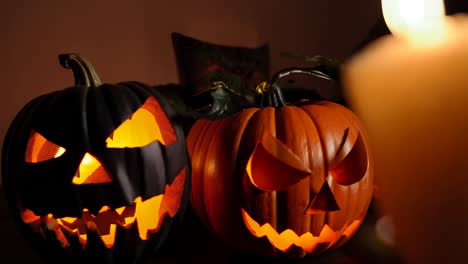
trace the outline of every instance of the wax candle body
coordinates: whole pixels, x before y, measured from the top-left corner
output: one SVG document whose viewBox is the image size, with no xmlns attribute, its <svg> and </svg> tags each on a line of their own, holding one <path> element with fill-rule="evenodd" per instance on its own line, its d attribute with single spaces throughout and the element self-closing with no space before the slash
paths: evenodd
<svg viewBox="0 0 468 264">
<path fill-rule="evenodd" d="M 396 230 L 397 246 L 408 259 L 410 263 L 443 263 L 451 260 L 455 263 L 465 263 L 468 258 L 468 17 L 459 15 L 447 18 L 447 33 L 442 41 L 423 46 L 400 39 L 390 35 L 378 40 L 344 64 L 342 71 L 344 88 L 351 107 L 361 118 L 368 131 L 372 147 L 374 151 L 376 184 L 380 187 L 383 211 L 392 217 Z"/>
</svg>

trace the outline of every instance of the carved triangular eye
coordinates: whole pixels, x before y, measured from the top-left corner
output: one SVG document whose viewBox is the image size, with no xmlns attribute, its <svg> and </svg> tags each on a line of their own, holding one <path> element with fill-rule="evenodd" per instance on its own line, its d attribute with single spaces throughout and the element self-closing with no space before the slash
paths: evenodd
<svg viewBox="0 0 468 264">
<path fill-rule="evenodd" d="M 368 167 L 368 156 L 366 147 L 364 141 L 361 134 L 359 134 L 354 145 L 351 150 L 345 158 L 338 164 L 334 168 L 330 169 L 330 173 L 336 183 L 343 185 L 350 185 L 355 183 L 361 180 L 365 175 L 367 171 Z"/>
<path fill-rule="evenodd" d="M 33 130 L 31 133 L 29 138 L 25 155 L 25 161 L 31 163 L 36 163 L 41 162 L 55 158 L 57 158 L 64 154 L 66 150 L 62 147 L 48 140 L 43 136 L 37 132 Z"/>
<path fill-rule="evenodd" d="M 256 146 L 250 158 L 246 167 L 246 171 L 252 184 L 258 188 L 265 191 L 272 191 L 283 190 L 298 182 L 304 178 L 310 176 L 311 172 L 305 165 L 301 158 L 293 152 L 285 145 L 271 135 L 268 135 L 263 137 L 261 141 Z"/>
<path fill-rule="evenodd" d="M 104 168 L 100 162 L 92 155 L 86 152 L 79 166 L 79 167 L 72 180 L 72 183 L 76 185 L 91 184 L 105 183 L 112 182 L 112 180 L 108 172 Z"/>
<path fill-rule="evenodd" d="M 146 102 L 125 121 L 117 128 L 113 132 L 106 140 L 107 146 L 109 148 L 128 148 L 143 147 L 157 141 L 161 142 L 164 145 L 169 145 L 176 142 L 177 138 L 173 127 L 159 103 L 154 97 L 149 97 Z"/>
</svg>

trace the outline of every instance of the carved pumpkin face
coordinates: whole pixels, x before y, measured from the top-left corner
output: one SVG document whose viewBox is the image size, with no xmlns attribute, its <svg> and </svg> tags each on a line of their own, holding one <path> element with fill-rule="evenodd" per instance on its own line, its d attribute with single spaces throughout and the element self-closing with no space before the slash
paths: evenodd
<svg viewBox="0 0 468 264">
<path fill-rule="evenodd" d="M 145 248 L 157 248 L 163 242 L 176 215 L 185 208 L 188 196 L 190 168 L 182 129 L 174 123 L 174 115 L 155 91 L 142 84 L 128 82 L 115 85 L 104 84 L 98 87 L 77 86 L 38 97 L 27 104 L 14 120 L 5 139 L 2 165 L 4 184 L 11 205 L 27 236 L 41 244 L 36 246 L 54 255 L 67 254 L 93 256 L 104 258 L 117 257 L 127 259 L 138 258 Z M 60 248 L 66 249 L 60 253 Z"/>
<path fill-rule="evenodd" d="M 234 247 L 251 253 L 271 256 L 284 255 L 300 257 L 308 253 L 316 254 L 328 249 L 338 247 L 348 240 L 359 227 L 371 201 L 373 180 L 373 167 L 366 145 L 365 137 L 357 119 L 351 111 L 337 104 L 326 102 L 320 102 L 300 107 L 289 106 L 247 109 L 232 117 L 215 121 L 198 120 L 190 131 L 187 140 L 192 162 L 192 204 L 200 218 L 223 239 Z"/>
</svg>

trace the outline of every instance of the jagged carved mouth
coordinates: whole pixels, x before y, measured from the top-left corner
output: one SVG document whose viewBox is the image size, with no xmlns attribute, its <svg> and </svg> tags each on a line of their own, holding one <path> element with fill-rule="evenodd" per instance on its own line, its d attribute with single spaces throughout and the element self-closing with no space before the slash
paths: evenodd
<svg viewBox="0 0 468 264">
<path fill-rule="evenodd" d="M 361 220 L 356 220 L 350 224 L 343 226 L 339 231 L 334 231 L 329 225 L 325 224 L 319 235 L 315 237 L 311 232 L 307 232 L 299 236 L 292 229 L 286 229 L 279 234 L 271 224 L 267 223 L 261 225 L 256 221 L 243 209 L 241 209 L 242 216 L 245 224 L 251 234 L 259 238 L 266 236 L 267 238 L 274 247 L 284 252 L 287 251 L 294 245 L 309 253 L 315 250 L 319 244 L 325 243 L 330 246 L 339 240 L 343 235 L 349 237 L 357 230 L 360 225 Z"/>
<path fill-rule="evenodd" d="M 87 243 L 87 236 L 90 231 L 97 232 L 106 248 L 112 248 L 114 244 L 118 225 L 127 229 L 136 224 L 138 229 L 139 236 L 141 240 L 148 240 L 151 233 L 156 233 L 159 229 L 167 213 L 171 217 L 175 216 L 179 210 L 184 187 L 186 173 L 184 168 L 176 177 L 170 185 L 166 185 L 164 193 L 150 198 L 144 201 L 139 197 L 135 198 L 134 203 L 128 206 L 112 209 L 104 205 L 96 215 L 91 214 L 87 208 L 83 209 L 81 217 L 69 217 L 55 218 L 51 213 L 44 216 L 39 216 L 29 209 L 22 210 L 21 215 L 23 222 L 27 224 L 35 231 L 44 235 L 44 230 L 55 232 L 56 237 L 63 247 L 68 247 L 70 244 L 67 237 L 77 236 L 82 247 L 85 248 Z"/>
</svg>

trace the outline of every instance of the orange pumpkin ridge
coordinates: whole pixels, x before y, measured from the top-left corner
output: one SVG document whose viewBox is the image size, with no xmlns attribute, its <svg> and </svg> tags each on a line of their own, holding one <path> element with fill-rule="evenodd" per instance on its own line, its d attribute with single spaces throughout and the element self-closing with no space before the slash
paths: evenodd
<svg viewBox="0 0 468 264">
<path fill-rule="evenodd" d="M 317 254 L 329 249 L 341 246 L 352 237 L 364 219 L 372 197 L 373 185 L 373 162 L 368 147 L 366 134 L 357 117 L 349 109 L 332 102 L 320 101 L 301 106 L 287 105 L 277 85 L 265 85 L 262 107 L 249 108 L 221 120 L 197 120 L 186 138 L 192 165 L 192 204 L 195 211 L 218 237 L 237 250 L 251 254 L 270 256 L 285 255 L 291 257 L 301 257 L 308 253 Z"/>
</svg>

